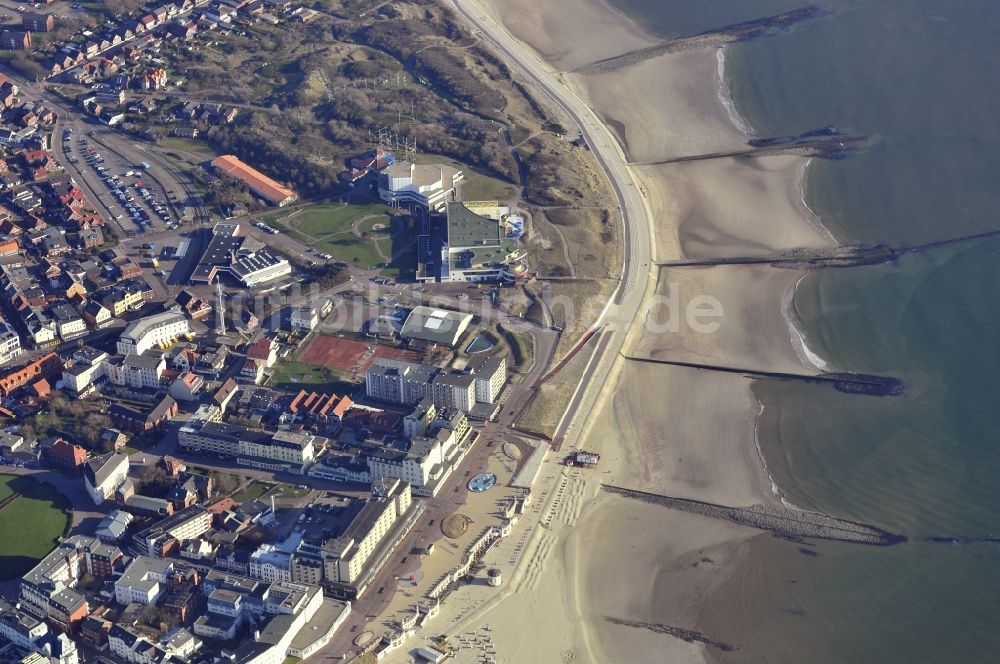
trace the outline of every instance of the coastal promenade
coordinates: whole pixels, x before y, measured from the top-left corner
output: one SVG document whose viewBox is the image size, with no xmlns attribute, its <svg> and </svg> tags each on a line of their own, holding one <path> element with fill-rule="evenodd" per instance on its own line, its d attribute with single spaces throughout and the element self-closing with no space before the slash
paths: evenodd
<svg viewBox="0 0 1000 664">
<path fill-rule="evenodd" d="M 652 216 L 647 202 L 612 131 L 600 119 L 575 93 L 557 79 L 556 74 L 531 51 L 519 42 L 472 0 L 453 0 L 456 10 L 513 65 L 538 86 L 577 126 L 607 177 L 615 193 L 623 221 L 623 263 L 619 283 L 593 326 L 606 326 L 608 331 L 592 357 L 556 430 L 554 438 L 557 445 L 573 446 L 587 422 L 577 419 L 581 412 L 584 417 L 595 412 L 604 387 L 611 376 L 618 356 L 625 343 L 629 329 L 638 316 L 650 285 L 655 283 L 655 276 L 651 270 Z"/>
</svg>

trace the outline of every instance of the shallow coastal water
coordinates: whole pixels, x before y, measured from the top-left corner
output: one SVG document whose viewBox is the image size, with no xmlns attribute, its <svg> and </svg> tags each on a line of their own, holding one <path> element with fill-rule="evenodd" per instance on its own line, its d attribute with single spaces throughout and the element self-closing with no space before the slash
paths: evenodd
<svg viewBox="0 0 1000 664">
<path fill-rule="evenodd" d="M 704 611 L 705 631 L 740 648 L 731 654 L 711 653 L 722 661 L 835 662 L 993 661 L 1000 649 L 995 603 L 1000 587 L 1000 543 L 973 541 L 1000 536 L 1000 448 L 994 419 L 1000 352 L 996 265 L 1000 238 L 909 255 L 896 264 L 814 272 L 801 281 L 792 304 L 810 349 L 837 370 L 891 374 L 909 386 L 903 398 L 849 396 L 819 385 L 759 383 L 755 390 L 765 407 L 759 426 L 760 445 L 772 476 L 789 502 L 908 534 L 911 542 L 885 549 L 823 543 L 808 547 L 758 537 L 743 571 L 710 599 Z M 930 0 L 831 0 L 829 16 L 796 27 L 788 33 L 726 48 L 727 85 L 739 114 L 761 136 L 796 134 L 828 125 L 876 139 L 871 147 L 842 161 L 813 160 L 804 178 L 805 201 L 840 242 L 882 242 L 903 246 L 1000 228 L 1000 88 L 995 84 L 1000 67 L 1000 6 L 986 2 L 941 3 Z M 801 3 L 771 0 L 684 3 L 662 0 L 615 0 L 614 5 L 641 25 L 668 39 L 791 9 Z M 941 535 L 969 539 L 959 544 L 927 541 Z"/>
</svg>

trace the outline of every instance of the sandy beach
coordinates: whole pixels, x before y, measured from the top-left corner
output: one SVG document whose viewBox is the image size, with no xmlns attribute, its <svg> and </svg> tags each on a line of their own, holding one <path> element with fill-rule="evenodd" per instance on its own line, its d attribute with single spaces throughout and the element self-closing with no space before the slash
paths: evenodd
<svg viewBox="0 0 1000 664">
<path fill-rule="evenodd" d="M 619 360 L 593 412 L 581 415 L 581 446 L 603 455 L 598 470 L 566 471 L 546 462 L 561 484 L 539 496 L 553 519 L 524 538 L 526 563 L 518 565 L 505 592 L 484 605 L 473 621 L 456 622 L 451 632 L 489 623 L 499 661 L 592 662 L 702 662 L 729 646 L 723 625 L 705 618 L 747 558 L 761 532 L 601 492 L 603 483 L 732 506 L 779 501 L 756 448 L 755 424 L 761 408 L 751 389 L 753 381 L 741 375 Z M 591 76 L 564 73 L 577 66 L 659 42 L 601 2 L 557 0 L 547 3 L 489 0 L 479 4 L 550 65 L 553 72 L 612 126 L 631 162 L 646 162 L 736 148 L 747 142 L 720 98 L 719 58 L 716 49 L 694 50 L 658 57 L 610 74 Z M 756 160 L 721 160 L 632 167 L 653 213 L 656 261 L 690 257 L 763 256 L 794 248 L 831 246 L 834 239 L 810 219 L 801 199 L 800 180 L 805 161 L 795 156 Z M 786 319 L 784 304 L 803 272 L 760 265 L 733 267 L 663 268 L 655 284 L 660 299 L 677 290 L 681 307 L 698 294 L 716 298 L 724 311 L 718 330 L 707 335 L 686 326 L 636 325 L 625 351 L 626 355 L 775 371 L 810 372 Z M 667 305 L 649 303 L 645 322 L 665 320 Z M 664 631 L 689 630 L 699 638 L 681 639 Z M 698 633 L 707 624 L 713 633 Z"/>
</svg>

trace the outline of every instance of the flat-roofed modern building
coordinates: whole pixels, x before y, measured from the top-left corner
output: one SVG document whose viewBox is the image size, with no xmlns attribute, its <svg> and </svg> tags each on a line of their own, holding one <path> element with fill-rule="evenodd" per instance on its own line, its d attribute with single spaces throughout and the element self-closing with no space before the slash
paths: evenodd
<svg viewBox="0 0 1000 664">
<path fill-rule="evenodd" d="M 417 206 L 434 211 L 443 210 L 448 200 L 452 198 L 458 183 L 464 179 L 462 171 L 444 164 L 417 164 L 409 162 L 400 162 L 384 168 L 378 175 L 378 189 L 380 198 L 386 203 L 395 207 L 408 207 Z"/>
<path fill-rule="evenodd" d="M 212 230 L 208 244 L 190 278 L 192 283 L 214 283 L 220 274 L 227 274 L 236 279 L 244 286 L 248 288 L 291 274 L 291 264 L 268 247 L 263 246 L 253 249 L 246 245 L 248 238 L 242 235 L 240 225 L 231 223 L 218 223 Z"/>
<path fill-rule="evenodd" d="M 158 599 L 167 589 L 167 581 L 173 570 L 174 563 L 168 560 L 138 555 L 115 582 L 115 601 L 125 606 L 131 603 L 150 604 L 155 604 Z"/>
<path fill-rule="evenodd" d="M 473 355 L 467 363 L 465 369 L 475 375 L 476 402 L 492 404 L 496 402 L 506 382 L 506 357 L 495 354 L 486 356 L 480 355 Z"/>
<path fill-rule="evenodd" d="M 405 320 L 399 335 L 405 339 L 415 339 L 447 346 L 454 347 L 467 329 L 473 318 L 472 314 L 425 306 L 418 306 L 413 308 Z"/>
<path fill-rule="evenodd" d="M 386 478 L 372 483 L 372 496 L 341 535 L 323 544 L 323 555 L 325 563 L 325 577 L 330 582 L 348 584 L 355 583 L 362 575 L 372 555 L 397 522 L 404 517 L 412 502 L 412 498 L 409 484 L 399 480 Z"/>
<path fill-rule="evenodd" d="M 167 552 L 172 541 L 180 542 L 198 538 L 211 528 L 213 516 L 211 512 L 199 505 L 194 505 L 174 513 L 166 518 L 159 521 L 132 536 L 138 550 L 145 555 L 152 556 L 162 556 Z"/>
<path fill-rule="evenodd" d="M 432 254 L 431 260 L 421 259 L 417 274 L 417 280 L 423 282 L 472 282 L 500 280 L 516 272 L 520 273 L 524 271 L 523 260 L 526 253 L 519 247 L 516 237 L 508 237 L 501 220 L 487 217 L 467 208 L 463 203 L 452 201 L 446 204 L 446 231 L 443 237 L 433 241 L 429 236 L 422 236 L 420 240 L 433 243 L 427 246 L 427 253 Z"/>
<path fill-rule="evenodd" d="M 366 374 L 366 395 L 375 400 L 404 405 L 415 405 L 428 396 L 438 408 L 450 408 L 470 412 L 480 400 L 479 395 L 495 399 L 505 380 L 505 363 L 498 364 L 494 362 L 484 363 L 486 369 L 478 374 L 474 365 L 461 372 L 446 372 L 432 366 L 379 357 L 370 365 Z"/>
<path fill-rule="evenodd" d="M 160 387 L 162 377 L 166 369 L 166 362 L 161 351 L 148 351 L 144 355 L 130 354 L 122 358 L 115 358 L 107 363 L 107 374 L 110 382 L 115 385 L 132 387 L 138 389 Z"/>
</svg>

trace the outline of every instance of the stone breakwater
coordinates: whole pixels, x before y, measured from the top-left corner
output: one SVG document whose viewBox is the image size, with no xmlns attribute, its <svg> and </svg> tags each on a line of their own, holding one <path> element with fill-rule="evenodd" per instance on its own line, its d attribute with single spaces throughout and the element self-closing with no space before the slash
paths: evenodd
<svg viewBox="0 0 1000 664">
<path fill-rule="evenodd" d="M 874 526 L 833 517 L 819 513 L 795 510 L 777 505 L 754 505 L 743 507 L 732 507 L 699 501 L 667 496 L 609 485 L 601 485 L 604 491 L 627 498 L 664 506 L 668 508 L 723 520 L 740 525 L 767 531 L 781 538 L 799 542 L 808 539 L 821 539 L 879 546 L 887 546 L 906 541 L 905 535 L 891 533 Z"/>
<path fill-rule="evenodd" d="M 817 158 L 832 160 L 840 160 L 871 145 L 874 140 L 868 136 L 836 136 L 831 138 L 813 139 L 791 143 L 758 147 L 751 146 L 746 149 L 683 156 L 650 161 L 630 162 L 635 165 L 661 165 L 708 160 L 738 158 L 742 159 L 781 156 L 797 156 L 810 159 Z"/>
<path fill-rule="evenodd" d="M 809 5 L 780 14 L 726 26 L 695 35 L 679 38 L 594 62 L 572 70 L 572 73 L 589 75 L 610 73 L 646 60 L 666 54 L 698 48 L 715 48 L 738 42 L 747 41 L 778 33 L 787 30 L 797 23 L 819 17 L 825 14 L 826 10 L 818 5 Z"/>
<path fill-rule="evenodd" d="M 652 623 L 629 620 L 605 615 L 605 621 L 618 625 L 648 630 L 658 634 L 664 634 L 684 641 L 688 643 L 702 643 L 726 652 L 737 650 L 737 648 L 731 644 L 713 639 L 698 631 L 673 626 L 660 623 Z"/>
<path fill-rule="evenodd" d="M 794 380 L 804 382 L 832 385 L 837 390 L 845 393 L 872 396 L 898 396 L 904 393 L 905 387 L 901 380 L 895 377 L 856 373 L 838 372 L 828 372 L 816 374 L 802 374 L 767 371 L 756 369 L 686 362 L 656 358 L 623 355 L 624 359 L 631 362 L 647 363 L 688 368 L 692 369 L 736 374 L 754 378 L 764 378 L 782 380 Z"/>
</svg>

